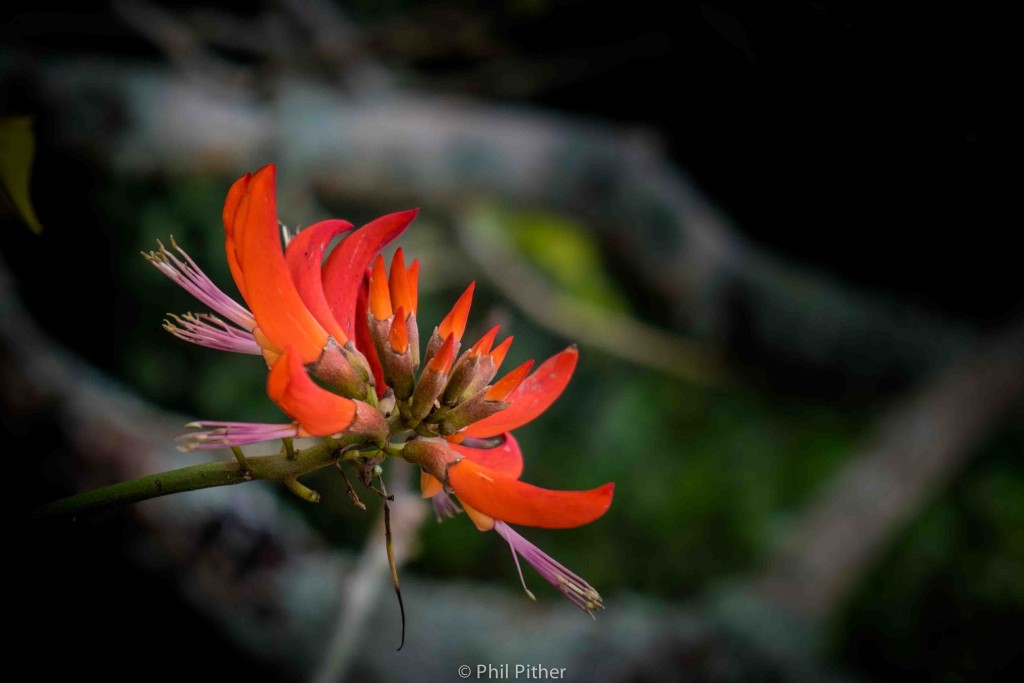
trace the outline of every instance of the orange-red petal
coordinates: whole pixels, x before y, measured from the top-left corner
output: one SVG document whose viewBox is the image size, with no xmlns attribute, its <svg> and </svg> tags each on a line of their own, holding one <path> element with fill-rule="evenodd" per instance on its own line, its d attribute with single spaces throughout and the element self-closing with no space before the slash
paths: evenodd
<svg viewBox="0 0 1024 683">
<path fill-rule="evenodd" d="M 294 284 L 301 298 L 312 315 L 339 344 L 345 344 L 349 337 L 334 318 L 324 293 L 322 281 L 322 269 L 325 250 L 333 239 L 352 228 L 352 223 L 340 220 L 326 220 L 309 226 L 297 234 L 288 244 L 285 251 L 285 257 Z"/>
<path fill-rule="evenodd" d="M 418 314 L 418 283 L 420 263 L 417 258 L 410 265 L 407 270 L 407 279 L 409 288 L 410 298 L 412 302 L 412 310 L 413 314 Z"/>
<path fill-rule="evenodd" d="M 415 309 L 415 302 L 412 297 L 409 281 L 402 248 L 397 248 L 391 264 L 389 281 L 392 306 L 396 309 L 404 306 L 407 315 Z"/>
<path fill-rule="evenodd" d="M 467 458 L 450 466 L 448 470 L 449 485 L 462 502 L 495 519 L 518 525 L 551 528 L 572 528 L 592 522 L 606 512 L 612 502 L 614 483 L 609 483 L 589 491 L 559 491 L 540 488 L 500 474 L 475 463 Z"/>
<path fill-rule="evenodd" d="M 517 479 L 521 476 L 523 468 L 523 457 L 518 443 L 511 434 L 505 433 L 501 444 L 492 448 L 477 448 L 454 443 L 450 444 L 453 449 L 476 464 L 486 468 L 506 477 Z"/>
<path fill-rule="evenodd" d="M 490 354 L 493 343 L 500 328 L 500 325 L 496 325 L 483 336 L 471 348 L 471 352 L 475 355 Z"/>
<path fill-rule="evenodd" d="M 488 389 L 484 396 L 484 400 L 497 402 L 504 401 L 521 385 L 530 369 L 534 366 L 532 359 L 525 362 L 510 372 Z"/>
<path fill-rule="evenodd" d="M 464 430 L 464 434 L 469 437 L 486 438 L 513 430 L 533 420 L 545 411 L 558 397 L 566 387 L 575 368 L 579 353 L 574 346 L 550 358 L 520 384 L 518 388 L 507 398 L 511 405 L 507 408 L 484 419 L 470 425 Z"/>
<path fill-rule="evenodd" d="M 439 335 L 442 339 L 453 333 L 456 340 L 460 342 L 465 330 L 471 306 L 473 294 L 475 287 L 475 280 L 468 287 L 458 300 L 451 310 L 438 327 Z"/>
<path fill-rule="evenodd" d="M 434 497 L 443 490 L 443 486 L 440 480 L 433 476 L 421 470 L 420 473 L 420 480 L 421 496 L 426 499 Z"/>
<path fill-rule="evenodd" d="M 369 281 L 369 304 L 371 312 L 377 320 L 386 320 L 391 317 L 393 313 L 388 280 L 382 256 L 378 255 L 374 261 Z"/>
<path fill-rule="evenodd" d="M 433 356 L 428 364 L 429 369 L 438 373 L 447 373 L 450 368 L 453 359 L 455 338 L 453 334 L 449 334 Z"/>
<path fill-rule="evenodd" d="M 261 169 L 251 177 L 232 216 L 232 229 L 228 232 L 234 241 L 244 285 L 245 298 L 263 334 L 277 347 L 294 346 L 303 363 L 315 361 L 326 343 L 328 334 L 306 307 L 293 284 L 283 252 L 277 223 L 275 189 L 275 170 L 272 164 Z"/>
<path fill-rule="evenodd" d="M 460 498 L 460 502 L 464 511 L 478 530 L 483 532 L 492 530 L 495 523 L 494 519 L 465 504 Z"/>
<path fill-rule="evenodd" d="M 349 235 L 329 255 L 323 267 L 323 283 L 325 292 L 335 318 L 350 338 L 354 338 L 357 318 L 356 305 L 365 272 L 379 251 L 403 232 L 417 215 L 418 208 L 384 216 L 371 222 Z"/>
<path fill-rule="evenodd" d="M 308 434 L 315 436 L 325 436 L 342 431 L 348 427 L 354 418 L 356 407 L 353 401 L 330 392 L 318 386 L 308 375 L 295 347 L 287 347 L 272 367 L 268 375 L 267 386 L 268 396 L 287 414 L 297 421 Z"/>
<path fill-rule="evenodd" d="M 407 314 L 406 310 L 403 306 L 399 306 L 395 312 L 395 316 L 391 328 L 389 337 L 390 345 L 393 351 L 398 354 L 404 354 L 409 348 L 408 332 L 406 322 Z"/>
<path fill-rule="evenodd" d="M 491 358 L 495 372 L 500 368 L 505 358 L 514 338 L 513 336 L 509 336 L 490 353 Z"/>
</svg>

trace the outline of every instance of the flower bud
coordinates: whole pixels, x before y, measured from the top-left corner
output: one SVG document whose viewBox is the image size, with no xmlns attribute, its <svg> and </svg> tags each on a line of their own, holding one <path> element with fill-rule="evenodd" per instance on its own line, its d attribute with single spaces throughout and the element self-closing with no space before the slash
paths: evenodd
<svg viewBox="0 0 1024 683">
<path fill-rule="evenodd" d="M 373 373 L 367 360 L 363 353 L 356 348 L 354 341 L 350 340 L 341 346 L 342 353 L 351 366 L 356 370 L 368 386 L 372 387 L 376 384 Z"/>
<path fill-rule="evenodd" d="M 407 461 L 420 467 L 421 469 L 447 485 L 447 471 L 449 466 L 462 460 L 464 456 L 453 449 L 444 439 L 419 437 L 405 443 L 402 449 L 402 457 Z"/>
<path fill-rule="evenodd" d="M 369 390 L 374 384 L 366 359 L 355 347 L 351 340 L 343 346 L 338 344 L 333 338 L 329 338 L 318 359 L 306 367 L 310 374 L 336 393 L 346 397 L 360 399 L 365 398 Z"/>
<path fill-rule="evenodd" d="M 488 390 L 483 389 L 445 413 L 439 421 L 438 432 L 442 435 L 449 435 L 454 434 L 471 424 L 483 419 L 508 407 L 509 402 L 486 400 L 485 395 Z"/>
<path fill-rule="evenodd" d="M 393 388 L 397 398 L 402 401 L 409 398 L 413 393 L 415 381 L 415 368 L 413 364 L 412 357 L 408 350 L 403 354 L 396 353 L 388 346 L 380 356 L 385 380 L 388 385 Z"/>
<path fill-rule="evenodd" d="M 410 410 L 409 418 L 415 423 L 420 421 L 429 415 L 446 384 L 454 353 L 456 342 L 454 334 L 449 334 L 433 356 L 428 361 L 415 390 Z"/>
<path fill-rule="evenodd" d="M 449 376 L 448 382 L 443 394 L 442 405 L 453 406 L 463 398 L 464 391 L 475 377 L 480 356 L 468 351 L 455 363 Z"/>
<path fill-rule="evenodd" d="M 361 401 L 355 401 L 356 410 L 353 420 L 345 430 L 334 436 L 348 442 L 357 442 L 351 437 L 359 437 L 370 441 L 381 448 L 386 444 L 390 432 L 388 424 L 379 411 L 368 404 Z"/>
<path fill-rule="evenodd" d="M 409 345 L 411 353 L 414 371 L 420 367 L 420 351 L 418 329 L 416 320 L 416 316 L 414 312 L 410 312 L 406 321 L 407 335 Z"/>
<path fill-rule="evenodd" d="M 429 364 L 430 362 L 438 352 L 446 339 L 440 336 L 438 327 L 435 328 L 428 342 L 423 358 L 424 363 Z M 452 346 L 452 353 L 453 357 L 457 356 L 460 348 L 460 341 L 452 335 L 453 339 Z"/>
<path fill-rule="evenodd" d="M 377 319 L 371 311 L 367 316 L 370 335 L 379 358 L 386 384 L 393 388 L 398 401 L 403 401 L 411 396 L 414 388 L 416 367 L 413 356 L 413 345 L 409 335 L 409 329 L 403 306 L 399 307 L 395 314 L 384 320 Z"/>
<path fill-rule="evenodd" d="M 496 367 L 490 355 L 483 355 L 478 358 L 473 376 L 468 383 L 463 389 L 457 400 L 460 401 L 465 400 L 474 395 L 486 387 L 493 378 L 496 372 Z"/>
<path fill-rule="evenodd" d="M 429 414 L 445 386 L 447 381 L 447 374 L 435 370 L 428 365 L 423 371 L 415 388 L 411 402 L 409 418 L 414 422 L 419 422 Z"/>
</svg>

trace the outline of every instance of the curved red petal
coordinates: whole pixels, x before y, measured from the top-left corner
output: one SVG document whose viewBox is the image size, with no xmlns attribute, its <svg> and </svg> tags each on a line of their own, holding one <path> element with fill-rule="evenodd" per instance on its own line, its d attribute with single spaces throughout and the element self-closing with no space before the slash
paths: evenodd
<svg viewBox="0 0 1024 683">
<path fill-rule="evenodd" d="M 222 213 L 222 219 L 225 230 L 225 247 L 226 255 L 231 274 L 241 295 L 245 299 L 245 285 L 238 259 L 237 250 L 237 239 L 235 233 L 235 216 L 242 199 L 248 188 L 252 175 L 247 173 L 233 184 L 229 190 Z"/>
<path fill-rule="evenodd" d="M 301 231 L 288 244 L 285 251 L 285 258 L 294 284 L 300 297 L 312 315 L 338 343 L 343 345 L 349 337 L 334 318 L 324 293 L 322 281 L 323 258 L 327 247 L 334 238 L 353 228 L 352 224 L 342 220 L 326 220 L 311 225 Z"/>
<path fill-rule="evenodd" d="M 257 171 L 248 182 L 232 218 L 232 228 L 228 233 L 235 243 L 240 270 L 243 277 L 245 298 L 263 334 L 277 347 L 294 346 L 304 363 L 315 361 L 326 343 L 328 334 L 307 309 L 293 284 L 283 253 L 277 224 L 275 189 L 275 167 L 271 164 Z"/>
<path fill-rule="evenodd" d="M 375 381 L 375 388 L 378 398 L 382 398 L 387 388 L 383 375 L 382 365 L 373 343 L 368 324 L 369 296 L 369 278 L 367 274 L 360 285 L 356 301 L 356 320 L 354 340 L 357 349 L 362 352 L 369 365 Z"/>
<path fill-rule="evenodd" d="M 350 425 L 355 415 L 356 407 L 353 401 L 330 392 L 318 386 L 308 375 L 295 347 L 288 347 L 270 369 L 267 382 L 267 395 L 287 414 L 297 421 L 305 431 L 314 436 L 325 436 L 342 431 Z"/>
<path fill-rule="evenodd" d="M 523 468 L 523 457 L 518 443 L 511 434 L 505 433 L 501 444 L 492 448 L 477 448 L 455 443 L 449 444 L 452 448 L 476 464 L 486 468 L 506 477 L 517 479 L 521 476 Z"/>
<path fill-rule="evenodd" d="M 533 366 L 532 358 L 511 371 L 500 380 L 493 385 L 485 392 L 484 399 L 487 401 L 495 401 L 499 402 L 509 400 L 511 396 L 515 391 L 524 381 L 526 375 Z"/>
<path fill-rule="evenodd" d="M 335 318 L 349 337 L 354 337 L 356 325 L 361 318 L 356 312 L 356 306 L 365 272 L 379 251 L 403 232 L 417 215 L 418 208 L 384 216 L 373 221 L 349 235 L 329 255 L 323 269 L 323 287 Z"/>
<path fill-rule="evenodd" d="M 505 399 L 511 403 L 508 408 L 470 425 L 463 432 L 466 436 L 484 438 L 511 431 L 533 420 L 550 407 L 566 387 L 575 368 L 579 353 L 575 347 L 571 347 L 547 360 L 519 385 L 517 389 Z"/>
<path fill-rule="evenodd" d="M 512 524 L 549 528 L 572 528 L 592 522 L 606 512 L 612 502 L 614 483 L 609 483 L 589 491 L 559 491 L 540 488 L 497 473 L 466 458 L 448 467 L 449 485 L 462 502 L 491 517 Z"/>
</svg>

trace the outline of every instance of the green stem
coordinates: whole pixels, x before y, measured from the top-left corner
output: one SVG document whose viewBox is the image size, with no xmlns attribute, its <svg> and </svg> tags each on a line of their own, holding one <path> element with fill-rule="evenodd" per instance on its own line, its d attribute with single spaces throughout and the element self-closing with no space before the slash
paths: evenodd
<svg viewBox="0 0 1024 683">
<path fill-rule="evenodd" d="M 236 446 L 232 446 L 231 450 L 243 471 L 251 471 L 243 451 L 240 447 Z"/>
<path fill-rule="evenodd" d="M 341 453 L 343 447 L 369 443 L 364 435 L 347 435 L 341 438 L 326 441 L 296 452 L 293 458 L 283 453 L 245 458 L 247 469 L 235 458 L 216 462 L 200 464 L 114 484 L 78 494 L 46 504 L 35 509 L 31 515 L 36 518 L 45 518 L 83 514 L 111 507 L 193 490 L 238 484 L 259 479 L 287 481 L 332 464 L 340 460 L 349 460 L 359 456 L 359 451 L 354 449 Z"/>
<path fill-rule="evenodd" d="M 282 481 L 290 491 L 298 497 L 311 503 L 318 503 L 320 500 L 320 494 L 306 486 L 294 478 L 286 478 Z"/>
</svg>

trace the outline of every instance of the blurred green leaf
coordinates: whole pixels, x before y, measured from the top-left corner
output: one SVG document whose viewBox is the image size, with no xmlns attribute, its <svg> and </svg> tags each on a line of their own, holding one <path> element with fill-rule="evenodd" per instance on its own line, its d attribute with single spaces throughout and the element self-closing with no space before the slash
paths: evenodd
<svg viewBox="0 0 1024 683">
<path fill-rule="evenodd" d="M 507 238 L 524 256 L 563 290 L 576 298 L 616 311 L 627 310 L 625 298 L 605 271 L 601 251 L 591 232 L 565 216 L 541 211 L 517 211 L 508 210 L 499 212 L 496 217 L 507 232 Z"/>
<path fill-rule="evenodd" d="M 18 116 L 16 117 L 0 117 L 0 186 L 26 224 L 37 234 L 42 233 L 42 226 L 35 213 L 29 193 L 29 183 L 35 152 L 35 141 L 32 129 L 32 122 L 29 117 Z"/>
</svg>

